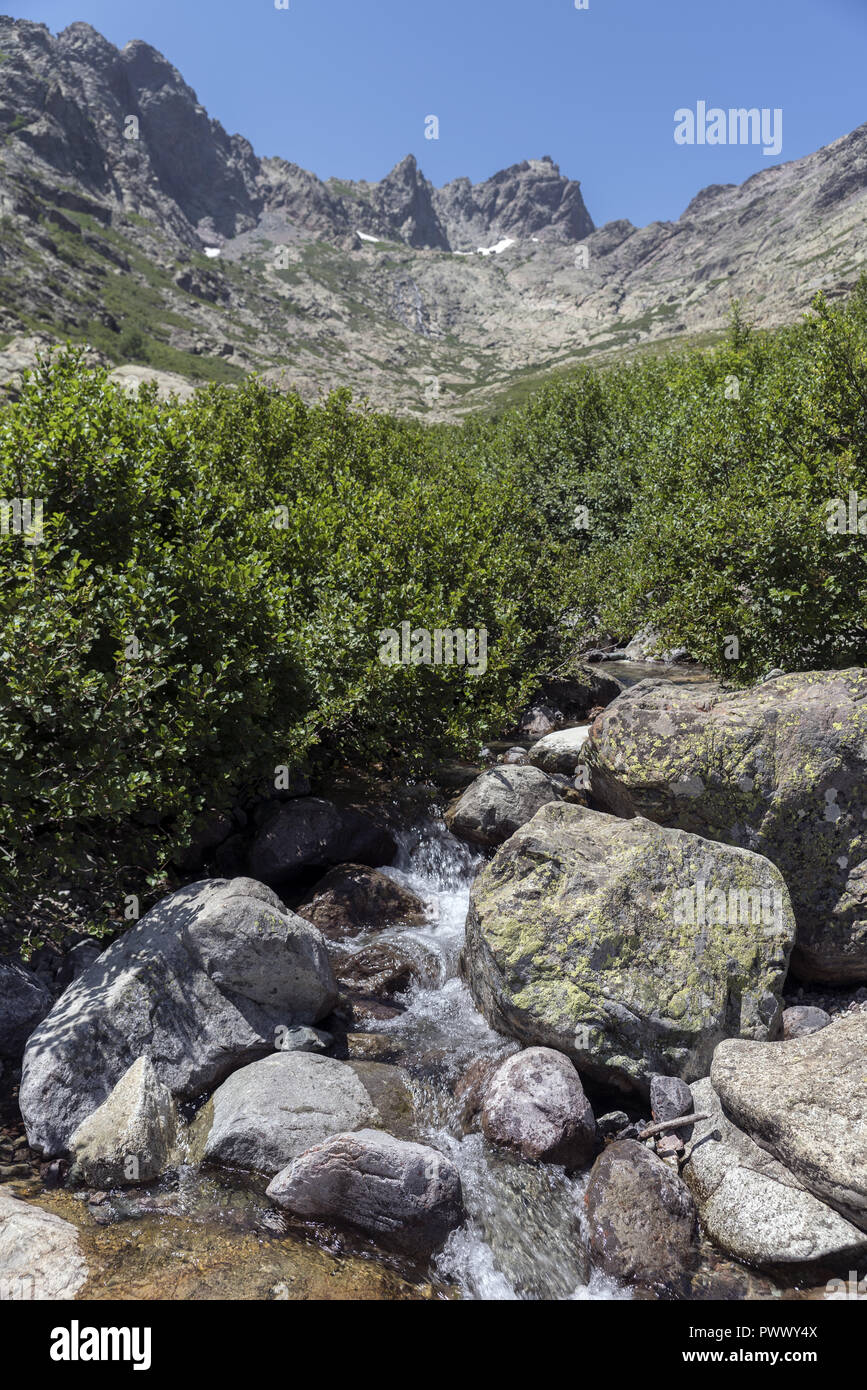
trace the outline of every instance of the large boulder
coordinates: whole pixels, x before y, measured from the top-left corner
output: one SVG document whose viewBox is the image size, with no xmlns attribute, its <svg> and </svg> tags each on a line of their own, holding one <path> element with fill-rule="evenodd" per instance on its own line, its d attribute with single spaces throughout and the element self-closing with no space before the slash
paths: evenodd
<svg viewBox="0 0 867 1390">
<path fill-rule="evenodd" d="M 425 1145 L 399 1140 L 384 1132 L 366 1128 L 354 1133 L 341 1133 L 303 1153 L 273 1179 L 266 1194 L 283 1207 L 304 1218 L 352 1227 L 365 1235 L 418 1257 L 425 1257 L 442 1245 L 450 1232 L 463 1221 L 463 1203 L 460 1176 L 454 1164 L 436 1150 Z"/>
<path fill-rule="evenodd" d="M 297 910 L 299 915 L 314 923 L 327 939 L 338 941 L 399 922 L 418 926 L 425 921 L 427 916 L 424 904 L 418 896 L 387 875 L 363 865 L 347 863 L 333 869 L 324 875 Z"/>
<path fill-rule="evenodd" d="M 867 1256 L 867 1236 L 805 1188 L 800 1179 L 729 1120 L 708 1077 L 692 1085 L 693 1112 L 709 1116 L 693 1126 L 683 1176 L 696 1201 L 703 1229 L 714 1244 L 733 1259 L 788 1275 L 790 1279 L 821 1277 L 822 1272 L 861 1265 Z"/>
<path fill-rule="evenodd" d="M 278 1053 L 234 1072 L 216 1091 L 195 1124 L 193 1149 L 211 1163 L 274 1174 L 305 1150 L 337 1133 L 373 1126 L 386 1126 L 410 1134 L 413 1121 L 413 1105 L 408 1075 L 398 1067 L 372 1062 L 345 1062 L 311 1053 Z"/>
<path fill-rule="evenodd" d="M 583 1072 L 603 1082 L 648 1093 L 652 1073 L 675 1075 L 689 1081 L 707 1074 L 716 1044 L 728 1036 L 764 1040 L 776 1035 L 781 1013 L 780 992 L 786 973 L 794 926 L 788 895 L 778 869 L 757 855 L 660 826 L 642 818 L 624 821 L 575 805 L 547 804 L 497 852 L 472 885 L 463 968 L 477 1005 L 493 1027 L 528 1043 L 549 1046 L 569 1055 Z M 754 913 L 761 902 L 773 911 Z"/>
<path fill-rule="evenodd" d="M 562 800 L 563 788 L 538 768 L 530 766 L 501 765 L 480 775 L 446 813 L 446 822 L 453 835 L 484 846 L 498 846 L 534 816 L 543 805 Z"/>
<path fill-rule="evenodd" d="M 127 1071 L 104 1102 L 77 1127 L 69 1142 L 73 1179 L 94 1188 L 108 1188 L 152 1181 L 162 1173 L 167 1165 L 177 1136 L 178 1120 L 177 1107 L 171 1092 L 159 1081 L 150 1058 L 143 1054 Z"/>
<path fill-rule="evenodd" d="M 792 968 L 804 979 L 839 983 L 867 980 L 867 759 L 867 670 L 780 675 L 744 692 L 724 693 L 715 686 L 673 685 L 663 681 L 645 680 L 626 692 L 595 720 L 584 755 L 591 769 L 593 804 L 621 816 L 638 815 L 763 854 L 780 868 L 790 888 L 798 930 Z"/>
<path fill-rule="evenodd" d="M 523 1158 L 560 1164 L 570 1168 L 582 1167 L 593 1157 L 598 1144 L 594 1115 L 574 1066 L 568 1058 L 548 1048 L 535 1047 L 524 1050 L 505 1060 L 487 1081 L 481 1108 L 481 1128 L 489 1141 L 515 1151 Z"/>
<path fill-rule="evenodd" d="M 867 1014 L 845 1014 L 820 1031 L 771 1045 L 733 1039 L 719 1046 L 712 1062 L 711 1080 L 727 1114 L 739 1127 L 795 1174 L 805 1187 L 859 1228 L 867 1230 Z"/>
<path fill-rule="evenodd" d="M 16 1198 L 4 1187 L 0 1186 L 0 1301 L 36 1300 L 41 1301 L 74 1299 L 88 1277 L 88 1269 L 80 1248 L 78 1233 L 74 1226 L 54 1214 Z"/>
<path fill-rule="evenodd" d="M 276 805 L 257 832 L 249 851 L 248 864 L 251 875 L 268 883 L 277 885 L 289 882 L 310 869 L 324 869 L 348 862 L 375 867 L 392 862 L 397 852 L 397 844 L 390 830 L 363 812 L 351 807 L 339 808 L 329 801 L 305 796 Z"/>
<path fill-rule="evenodd" d="M 49 991 L 33 973 L 14 961 L 0 960 L 0 1055 L 12 1058 L 20 1057 L 29 1036 L 51 1008 L 53 1000 Z"/>
<path fill-rule="evenodd" d="M 684 1292 L 697 1255 L 696 1209 L 691 1195 L 678 1174 L 638 1141 L 624 1140 L 610 1144 L 598 1158 L 592 1170 L 585 1197 L 590 1249 L 594 1263 L 613 1278 L 663 1292 Z"/>
<path fill-rule="evenodd" d="M 149 1055 L 158 1078 L 176 1098 L 191 1099 L 212 1088 L 234 1069 L 274 1048 L 278 1029 L 315 1022 L 332 1010 L 338 994 L 323 939 L 312 925 L 287 910 L 271 890 L 251 879 L 191 884 L 163 899 L 68 988 L 30 1038 L 25 1055 L 19 1101 L 31 1145 L 49 1156 L 64 1152 L 76 1127 L 102 1103 L 135 1060 Z"/>
</svg>

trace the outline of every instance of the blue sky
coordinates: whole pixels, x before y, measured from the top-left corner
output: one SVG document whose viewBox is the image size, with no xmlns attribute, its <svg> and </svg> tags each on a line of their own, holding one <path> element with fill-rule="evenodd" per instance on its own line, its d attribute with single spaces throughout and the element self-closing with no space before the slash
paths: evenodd
<svg viewBox="0 0 867 1390">
<path fill-rule="evenodd" d="M 118 45 L 140 37 L 164 52 L 227 130 L 246 134 L 259 154 L 279 154 L 322 176 L 378 179 L 410 151 L 435 185 L 465 174 L 475 181 L 521 159 L 549 154 L 581 186 L 596 224 L 624 216 L 637 224 L 677 217 L 701 186 L 740 181 L 764 167 L 808 153 L 867 121 L 867 0 L 589 0 L 589 9 L 578 11 L 573 0 L 289 0 L 289 10 L 276 10 L 273 0 L 48 0 L 14 4 L 10 13 L 46 23 L 55 33 L 74 20 L 86 20 Z M 717 106 L 782 108 L 783 146 L 779 159 L 766 158 L 758 146 L 677 146 L 673 138 L 675 110 L 701 101 Z M 427 115 L 440 118 L 439 140 L 424 139 Z"/>
</svg>

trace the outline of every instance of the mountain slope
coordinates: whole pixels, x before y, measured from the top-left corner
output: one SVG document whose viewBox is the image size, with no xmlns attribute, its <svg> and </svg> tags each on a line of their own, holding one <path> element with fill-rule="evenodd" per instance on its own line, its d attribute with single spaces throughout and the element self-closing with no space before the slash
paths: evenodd
<svg viewBox="0 0 867 1390">
<path fill-rule="evenodd" d="M 639 229 L 624 221 L 595 229 L 579 189 L 548 157 L 518 164 L 475 186 L 463 178 L 435 190 L 409 155 L 380 183 L 323 180 L 280 158 L 259 158 L 244 137 L 226 134 L 163 55 L 138 39 L 118 50 L 86 24 L 73 24 L 55 38 L 43 24 L 0 17 L 0 330 L 6 338 L 40 329 L 89 341 L 113 361 L 143 361 L 196 378 L 237 380 L 251 370 L 310 395 L 343 384 L 389 408 L 444 416 L 481 405 L 528 376 L 591 357 L 684 337 L 711 337 L 724 326 L 732 296 L 742 299 L 748 315 L 767 325 L 794 319 L 820 287 L 839 294 L 856 280 L 867 246 L 867 125 L 803 160 L 763 170 L 741 186 L 714 186 L 699 193 L 678 221 Z"/>
</svg>

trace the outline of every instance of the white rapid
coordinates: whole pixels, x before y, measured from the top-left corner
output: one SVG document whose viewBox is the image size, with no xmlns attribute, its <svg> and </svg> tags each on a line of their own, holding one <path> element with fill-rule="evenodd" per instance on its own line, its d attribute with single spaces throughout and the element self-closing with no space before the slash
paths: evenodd
<svg viewBox="0 0 867 1390">
<path fill-rule="evenodd" d="M 615 1283 L 589 1270 L 583 1226 L 583 1196 L 586 1178 L 568 1178 L 561 1168 L 518 1162 L 494 1150 L 478 1133 L 463 1135 L 453 1095 L 454 1084 L 478 1058 L 508 1055 L 517 1045 L 492 1031 L 476 1009 L 458 971 L 472 880 L 481 860 L 450 834 L 441 820 L 433 820 L 405 839 L 397 865 L 384 871 L 424 899 L 430 915 L 426 925 L 377 933 L 376 940 L 414 938 L 427 954 L 434 952 L 439 962 L 439 979 L 434 987 L 414 987 L 405 998 L 406 1010 L 398 1018 L 371 1026 L 392 1036 L 400 1052 L 399 1060 L 412 1073 L 428 1141 L 452 1157 L 461 1173 L 468 1216 L 466 1225 L 454 1233 L 436 1261 L 436 1272 L 468 1298 L 494 1300 L 537 1299 L 609 1299 L 629 1297 Z"/>
</svg>

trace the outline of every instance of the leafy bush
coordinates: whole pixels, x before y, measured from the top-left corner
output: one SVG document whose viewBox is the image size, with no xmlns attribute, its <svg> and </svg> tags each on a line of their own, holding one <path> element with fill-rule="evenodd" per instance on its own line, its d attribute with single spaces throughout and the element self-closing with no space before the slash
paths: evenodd
<svg viewBox="0 0 867 1390">
<path fill-rule="evenodd" d="M 46 885 L 96 874 L 115 913 L 144 877 L 158 874 L 202 807 L 226 805 L 282 764 L 294 768 L 319 746 L 360 764 L 400 755 L 410 768 L 447 751 L 467 751 L 504 718 L 550 653 L 560 607 L 558 546 L 526 526 L 526 503 L 515 481 L 481 456 L 414 426 L 354 409 L 344 393 L 312 408 L 251 382 L 238 390 L 213 386 L 184 404 L 161 404 L 147 387 L 130 400 L 100 372 L 83 372 L 78 355 L 70 350 L 41 365 L 19 400 L 0 415 L 0 496 L 44 499 L 44 537 L 33 546 L 24 535 L 4 535 L 0 571 L 0 826 L 7 902 L 25 899 Z M 483 678 L 460 666 L 383 665 L 378 634 L 404 622 L 413 628 L 488 629 L 488 668 Z"/>
<path fill-rule="evenodd" d="M 749 332 L 737 313 L 728 344 L 710 353 L 691 352 L 553 384 L 500 426 L 515 466 L 555 536 L 564 540 L 574 522 L 575 505 L 587 504 L 592 524 L 574 540 L 583 553 L 578 614 L 585 632 L 601 629 L 625 638 L 648 623 L 659 629 L 664 647 L 684 645 L 704 664 L 731 683 L 747 683 L 772 668 L 803 669 L 862 664 L 867 656 L 867 535 L 828 529 L 834 498 L 848 505 L 850 490 L 867 505 L 867 279 L 847 304 L 830 307 L 820 299 L 801 325 L 771 333 Z"/>
<path fill-rule="evenodd" d="M 558 379 L 503 418 L 429 428 L 357 408 L 343 392 L 314 407 L 255 383 L 204 388 L 186 403 L 160 403 L 148 387 L 132 400 L 68 349 L 40 365 L 18 401 L 0 410 L 0 498 L 44 498 L 44 536 L 0 535 L 0 905 L 8 911 L 65 882 L 95 884 L 105 919 L 119 916 L 124 896 L 156 883 L 202 808 L 227 806 L 273 783 L 274 767 L 333 757 L 362 767 L 398 761 L 410 773 L 443 754 L 468 753 L 509 722 L 539 676 L 605 632 L 622 641 L 650 622 L 667 646 L 682 645 L 730 683 L 747 682 L 769 669 L 858 664 L 867 656 L 865 535 L 827 527 L 832 499 L 867 498 L 867 282 L 845 305 L 817 304 L 802 324 L 772 333 L 751 332 L 737 313 L 728 343 L 719 348 Z M 378 634 L 406 622 L 413 629 L 487 629 L 489 662 L 484 677 L 459 666 L 383 665 Z"/>
</svg>

